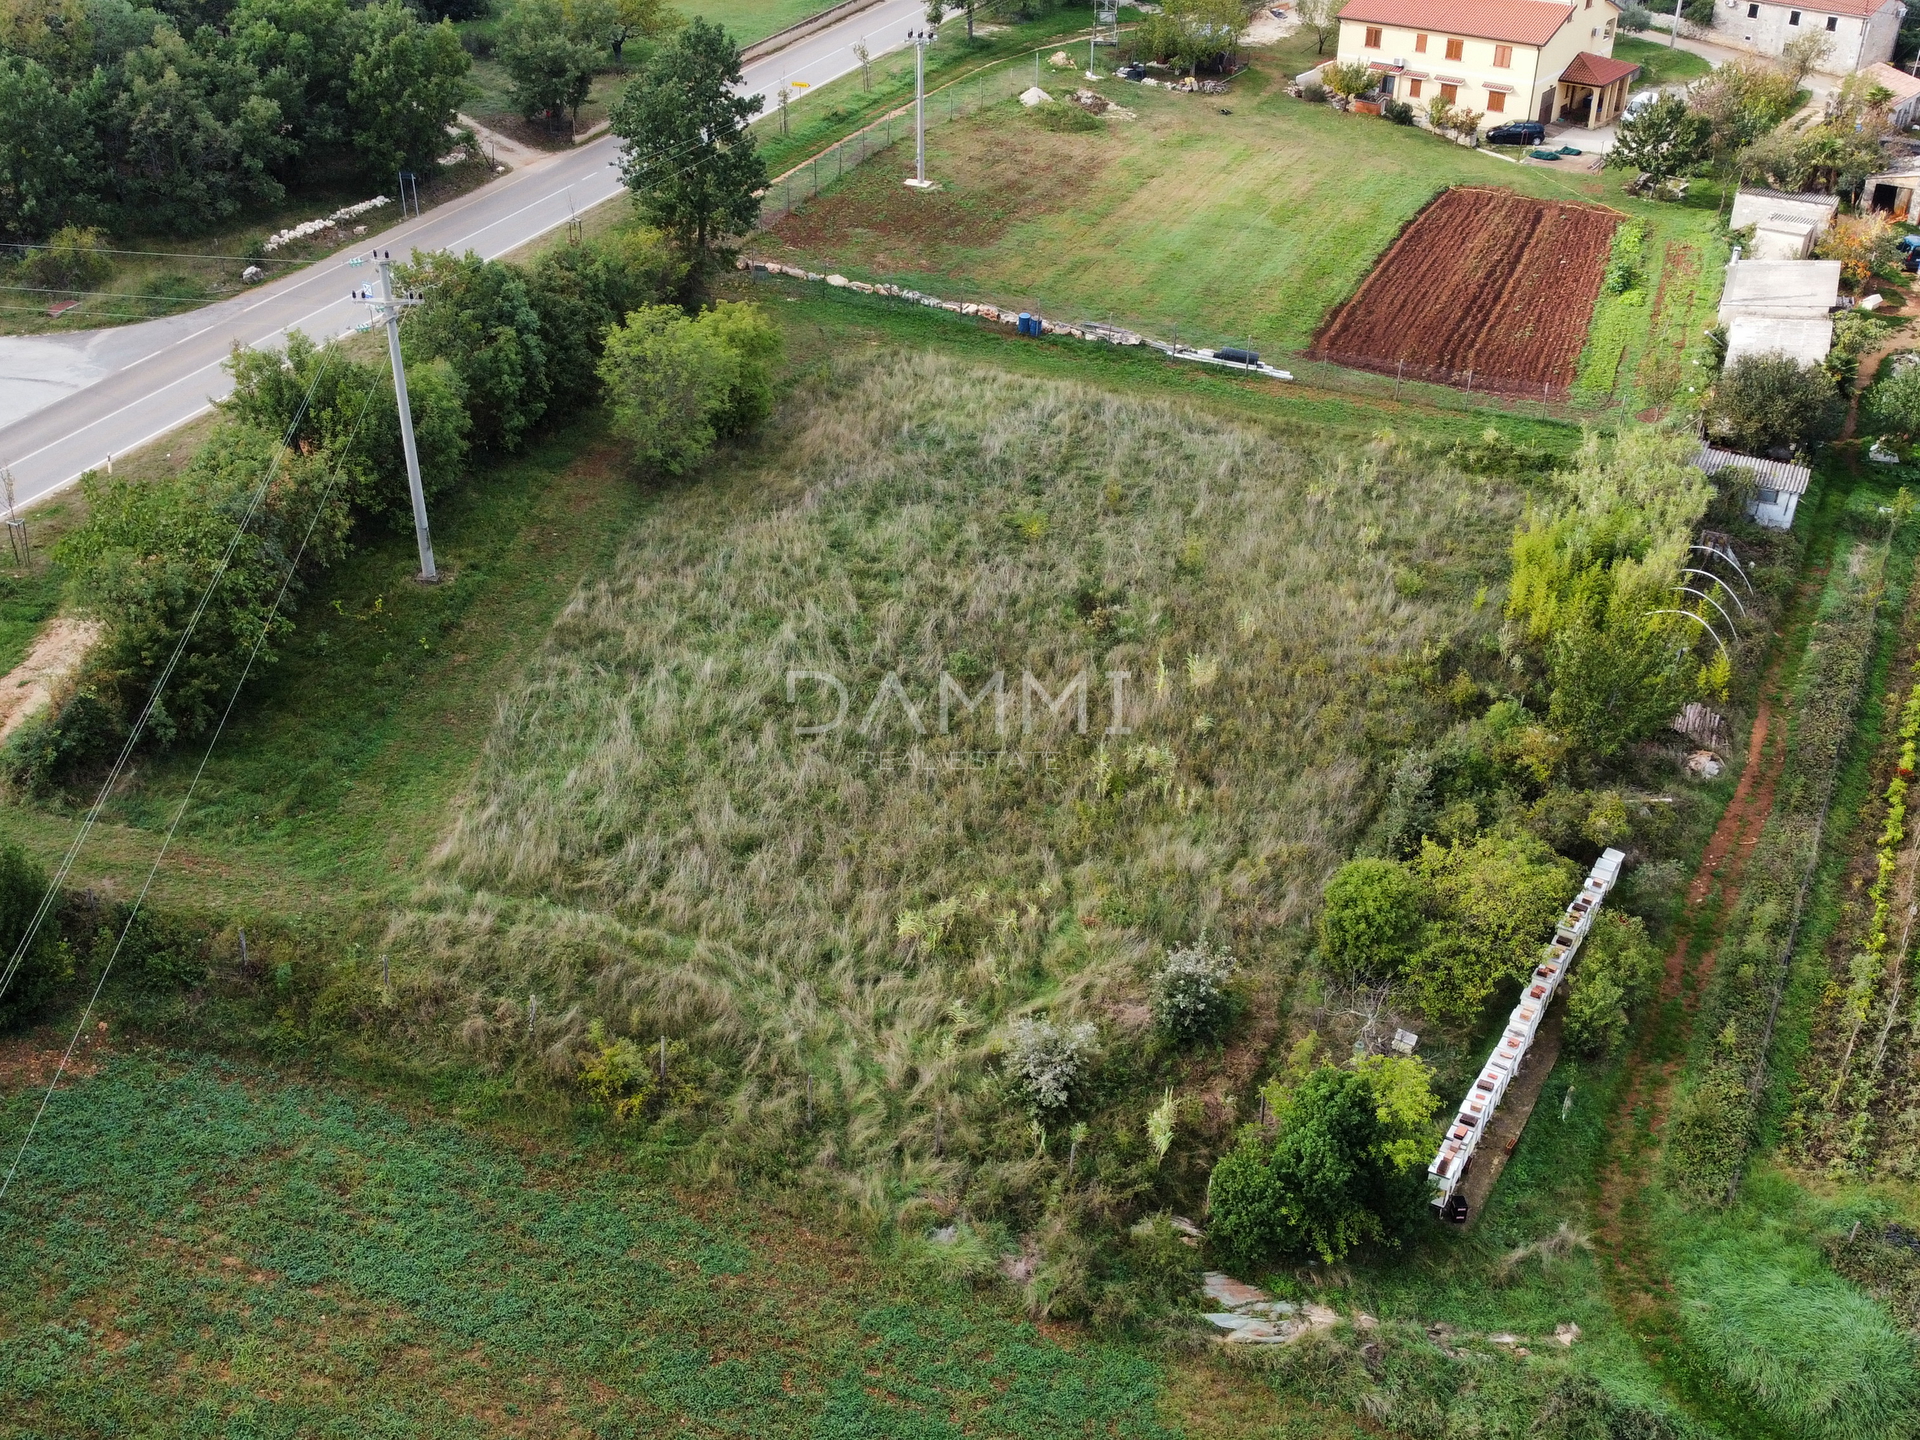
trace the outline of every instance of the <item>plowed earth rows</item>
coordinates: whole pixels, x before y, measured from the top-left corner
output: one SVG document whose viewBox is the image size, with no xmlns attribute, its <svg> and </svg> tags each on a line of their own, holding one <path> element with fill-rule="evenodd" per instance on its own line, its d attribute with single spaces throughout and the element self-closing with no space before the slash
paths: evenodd
<svg viewBox="0 0 1920 1440">
<path fill-rule="evenodd" d="M 1597 206 L 1529 199 L 1499 188 L 1455 187 L 1442 193 L 1410 223 L 1352 297 L 1335 310 L 1314 343 L 1313 356 L 1357 368 L 1514 395 L 1562 396 L 1574 379 L 1620 213 Z"/>
</svg>

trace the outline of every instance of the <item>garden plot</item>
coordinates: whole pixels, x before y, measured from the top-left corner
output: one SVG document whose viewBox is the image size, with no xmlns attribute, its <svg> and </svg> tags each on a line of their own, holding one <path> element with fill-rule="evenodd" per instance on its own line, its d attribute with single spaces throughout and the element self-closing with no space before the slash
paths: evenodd
<svg viewBox="0 0 1920 1440">
<path fill-rule="evenodd" d="M 1599 206 L 1531 199 L 1507 190 L 1464 186 L 1447 190 L 1413 220 L 1349 301 L 1337 308 L 1315 342 L 1314 357 L 1378 372 L 1505 394 L 1548 396 L 1564 395 L 1574 379 L 1620 213 Z"/>
</svg>

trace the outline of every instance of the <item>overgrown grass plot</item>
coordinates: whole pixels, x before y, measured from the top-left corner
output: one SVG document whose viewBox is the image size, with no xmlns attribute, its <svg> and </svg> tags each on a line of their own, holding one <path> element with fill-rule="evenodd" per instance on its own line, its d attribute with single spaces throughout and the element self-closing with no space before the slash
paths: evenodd
<svg viewBox="0 0 1920 1440">
<path fill-rule="evenodd" d="M 575 595 L 522 687 L 505 697 L 470 794 L 436 859 L 439 874 L 392 936 L 438 966 L 441 1002 L 467 1009 L 464 1036 L 489 1059 L 515 1059 L 526 1045 L 525 995 L 541 992 L 535 1044 L 566 1056 L 590 1014 L 650 1041 L 657 1032 L 711 1042 L 728 1055 L 714 1084 L 736 1093 L 714 1143 L 797 1164 L 957 1175 L 935 1152 L 935 1106 L 1026 1129 L 988 1088 L 1001 1023 L 1038 1008 L 1114 1026 L 1123 1049 L 1141 1024 L 1144 971 L 1161 949 L 1212 929 L 1272 980 L 1281 974 L 1323 880 L 1371 811 L 1379 764 L 1447 718 L 1442 683 L 1496 621 L 1473 596 L 1501 564 L 1515 497 L 1386 444 L 1320 447 L 1167 405 L 922 358 L 894 356 L 842 371 L 823 400 L 788 415 L 793 440 L 758 463 L 674 493 L 613 569 Z M 1086 676 L 1084 734 L 1066 690 Z M 994 723 L 993 675 L 1004 685 L 1006 734 Z M 801 1138 L 809 1102 L 821 1127 Z"/>
<path fill-rule="evenodd" d="M 644 1176 L 608 1157 L 522 1147 L 374 1104 L 213 1066 L 124 1058 L 57 1097 L 0 1220 L 0 1433 L 213 1436 L 1061 1436 L 1159 1437 L 1157 1368 L 1139 1357 L 1093 1344 L 1069 1351 L 990 1311 L 917 1297 L 879 1282 L 864 1263 L 778 1238 L 764 1246 L 737 1215 L 690 1216 Z M 17 1137 L 38 1095 L 0 1099 L 0 1133 Z"/>
</svg>

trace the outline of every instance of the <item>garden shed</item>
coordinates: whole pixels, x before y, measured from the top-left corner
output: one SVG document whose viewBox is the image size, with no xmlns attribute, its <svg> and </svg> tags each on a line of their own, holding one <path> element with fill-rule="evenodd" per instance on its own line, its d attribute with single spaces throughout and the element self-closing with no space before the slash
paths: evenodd
<svg viewBox="0 0 1920 1440">
<path fill-rule="evenodd" d="M 1758 523 L 1769 528 L 1790 529 L 1798 503 L 1810 486 L 1810 467 L 1794 463 L 1753 457 L 1703 444 L 1695 463 L 1700 469 L 1710 475 L 1737 468 L 1748 471 L 1754 479 L 1754 488 L 1747 502 L 1748 513 Z"/>
<path fill-rule="evenodd" d="M 1745 260 L 1729 265 L 1717 319 L 1725 325 L 1740 316 L 1753 316 L 1788 319 L 1819 319 L 1828 316 L 1838 303 L 1842 267 L 1840 261 L 1816 260 Z"/>
<path fill-rule="evenodd" d="M 1838 199 L 1831 195 L 1775 191 L 1770 189 L 1742 187 L 1736 191 L 1728 227 L 1735 230 L 1771 221 L 1795 221 L 1809 223 L 1815 227 L 1816 236 L 1827 228 L 1837 210 Z"/>
<path fill-rule="evenodd" d="M 1749 356 L 1774 354 L 1785 355 L 1803 367 L 1821 364 L 1831 349 L 1834 325 L 1830 318 L 1784 318 L 1742 315 L 1728 322 L 1725 362 L 1729 365 Z"/>
<path fill-rule="evenodd" d="M 1920 79 L 1881 60 L 1864 68 L 1860 73 L 1875 84 L 1888 90 L 1894 97 L 1889 108 L 1889 117 L 1894 127 L 1903 130 L 1912 127 L 1920 116 Z"/>
<path fill-rule="evenodd" d="M 1864 205 L 1871 210 L 1888 213 L 1895 221 L 1907 221 L 1920 212 L 1920 204 L 1916 204 L 1916 191 L 1920 191 L 1920 164 L 1910 158 L 1902 169 L 1868 176 L 1864 181 L 1861 194 Z"/>
</svg>

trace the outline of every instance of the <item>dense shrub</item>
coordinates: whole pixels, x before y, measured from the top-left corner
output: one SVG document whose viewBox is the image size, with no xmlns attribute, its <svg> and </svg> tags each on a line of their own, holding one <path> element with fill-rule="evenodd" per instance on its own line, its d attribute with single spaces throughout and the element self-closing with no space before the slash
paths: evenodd
<svg viewBox="0 0 1920 1440">
<path fill-rule="evenodd" d="M 1660 956 L 1646 935 L 1645 924 L 1639 917 L 1603 910 L 1581 947 L 1568 978 L 1569 996 L 1565 1022 L 1566 1042 L 1591 1054 L 1611 1054 L 1623 1043 L 1632 1013 L 1650 992 L 1660 972 Z"/>
<path fill-rule="evenodd" d="M 56 290 L 84 290 L 96 288 L 111 274 L 112 261 L 103 248 L 105 243 L 99 230 L 68 225 L 55 232 L 44 248 L 30 252 L 22 272 L 32 284 Z"/>
<path fill-rule="evenodd" d="M 1004 1069 L 1012 1087 L 1036 1116 L 1047 1116 L 1066 1109 L 1085 1080 L 1096 1038 L 1095 1027 L 1087 1021 L 1061 1027 L 1044 1018 L 1016 1021 L 1010 1028 Z"/>
<path fill-rule="evenodd" d="M 1178 1045 L 1212 1038 L 1223 1028 L 1231 1014 L 1231 995 L 1227 987 L 1235 969 L 1234 958 L 1225 947 L 1211 946 L 1204 940 L 1170 950 L 1155 976 L 1152 991 L 1153 1013 L 1159 1029 Z"/>
<path fill-rule="evenodd" d="M 1313 1070 L 1295 1087 L 1269 1087 L 1279 1135 L 1270 1145 L 1252 1128 L 1215 1168 L 1208 1184 L 1208 1242 L 1226 1264 L 1247 1271 L 1282 1255 L 1339 1259 L 1358 1245 L 1393 1239 L 1417 1212 L 1426 1187 L 1422 1170 L 1428 1122 L 1437 1103 L 1427 1088 L 1427 1068 L 1418 1061 L 1374 1059 L 1358 1070 L 1324 1065 Z"/>
<path fill-rule="evenodd" d="M 1319 924 L 1322 961 L 1338 975 L 1355 978 L 1382 978 L 1394 974 L 1419 945 L 1430 895 L 1420 875 L 1408 866 L 1390 860 L 1362 858 L 1347 862 L 1327 881 Z"/>
<path fill-rule="evenodd" d="M 162 746 L 203 734 L 218 716 L 257 645 L 259 665 L 270 664 L 291 626 L 288 604 L 275 609 L 284 583 L 296 601 L 306 577 L 340 553 L 349 522 L 348 504 L 337 489 L 327 496 L 328 460 L 294 451 L 276 457 L 278 438 L 238 423 L 218 428 L 180 476 L 131 486 L 91 473 L 82 484 L 89 508 L 88 523 L 61 541 L 56 554 L 72 574 L 80 605 L 106 624 L 70 689 L 47 711 L 20 727 L 8 744 L 7 767 L 16 780 L 37 787 L 54 781 L 67 766 L 118 740 L 143 710 L 148 710 L 147 735 Z M 205 592 L 208 598 L 189 639 L 181 640 Z M 292 563 L 304 540 L 307 546 L 297 571 Z"/>
<path fill-rule="evenodd" d="M 236 387 L 224 407 L 233 416 L 308 453 L 320 452 L 341 469 L 340 492 L 357 515 L 389 516 L 397 526 L 411 527 L 411 508 L 392 378 L 386 367 L 352 360 L 336 347 L 319 348 L 298 331 L 292 331 L 284 353 L 236 346 L 228 362 Z M 447 361 L 436 360 L 408 366 L 408 396 L 424 491 L 430 500 L 450 489 L 465 469 L 470 422 L 462 382 Z"/>
<path fill-rule="evenodd" d="M 463 385 L 473 420 L 472 439 L 483 448 L 505 452 L 516 450 L 547 409 L 551 392 L 541 320 L 531 301 L 524 272 L 510 265 L 442 252 L 420 257 L 402 272 L 405 284 L 422 292 L 425 301 L 411 313 L 402 329 L 403 352 L 409 364 L 436 359 L 447 360 Z"/>
<path fill-rule="evenodd" d="M 593 400 L 598 394 L 597 364 L 608 331 L 633 310 L 667 299 L 682 284 L 685 269 L 654 231 L 637 230 L 600 238 L 583 244 L 552 247 L 538 257 L 525 277 L 528 297 L 537 316 L 552 406 L 567 409 Z"/>
<path fill-rule="evenodd" d="M 771 404 L 771 367 L 779 349 L 778 333 L 755 306 L 723 302 L 694 320 L 670 306 L 643 306 L 610 333 L 598 367 L 617 431 L 627 440 L 638 463 L 672 474 L 684 473 L 702 460 L 720 435 L 737 433 L 765 416 Z"/>
<path fill-rule="evenodd" d="M 31 944 L 21 953 L 21 942 L 47 890 L 48 878 L 44 870 L 15 842 L 0 842 L 0 975 L 4 974 L 19 952 L 17 966 L 0 996 L 0 1032 L 31 1018 L 49 998 L 56 987 L 72 974 L 72 957 L 51 917 L 42 923 Z"/>
</svg>

